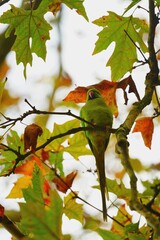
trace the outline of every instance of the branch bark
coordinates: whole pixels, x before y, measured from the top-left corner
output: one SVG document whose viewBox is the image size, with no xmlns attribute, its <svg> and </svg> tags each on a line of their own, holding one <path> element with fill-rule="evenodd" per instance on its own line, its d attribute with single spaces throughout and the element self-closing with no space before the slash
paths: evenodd
<svg viewBox="0 0 160 240">
<path fill-rule="evenodd" d="M 128 150 L 129 145 L 127 140 L 127 136 L 131 130 L 132 127 L 136 119 L 145 107 L 151 103 L 154 90 L 155 90 L 155 86 L 160 85 L 160 82 L 158 77 L 159 71 L 154 45 L 155 31 L 156 27 L 158 23 L 158 19 L 155 13 L 155 8 L 153 0 L 149 0 L 149 23 L 150 27 L 149 30 L 148 43 L 149 57 L 148 62 L 150 70 L 146 77 L 145 86 L 146 84 L 144 98 L 143 96 L 142 100 L 134 104 L 126 119 L 117 131 L 116 134 L 117 139 L 116 150 L 120 155 L 122 163 L 125 169 L 128 174 L 130 179 L 131 193 L 131 198 L 130 205 L 131 209 L 135 210 L 141 214 L 145 217 L 148 223 L 154 230 L 154 235 L 156 239 L 160 235 L 160 222 L 157 216 L 151 213 L 147 207 L 140 202 L 138 198 L 137 182 L 137 178 L 135 174 L 134 170 L 131 165 Z"/>
</svg>

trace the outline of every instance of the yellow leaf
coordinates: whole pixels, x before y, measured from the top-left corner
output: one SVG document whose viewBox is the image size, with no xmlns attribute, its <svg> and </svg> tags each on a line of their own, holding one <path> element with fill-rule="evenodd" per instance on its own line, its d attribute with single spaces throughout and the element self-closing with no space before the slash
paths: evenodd
<svg viewBox="0 0 160 240">
<path fill-rule="evenodd" d="M 75 197 L 72 192 L 71 193 L 67 195 L 64 199 L 64 212 L 66 216 L 70 219 L 75 219 L 81 222 L 82 224 L 83 222 L 83 213 L 82 204 L 77 203 Z"/>
<path fill-rule="evenodd" d="M 23 189 L 28 188 L 28 187 L 31 183 L 31 178 L 33 177 L 29 176 L 24 176 L 20 178 L 15 182 L 13 187 L 10 192 L 6 198 L 23 198 L 22 188 Z"/>
</svg>

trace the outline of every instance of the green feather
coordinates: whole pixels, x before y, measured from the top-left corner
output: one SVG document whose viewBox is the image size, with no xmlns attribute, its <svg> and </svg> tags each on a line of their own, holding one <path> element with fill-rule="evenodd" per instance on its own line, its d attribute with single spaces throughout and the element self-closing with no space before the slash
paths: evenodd
<svg viewBox="0 0 160 240">
<path fill-rule="evenodd" d="M 107 216 L 106 199 L 105 194 L 107 191 L 107 198 L 109 199 L 108 195 L 108 191 L 106 183 L 105 168 L 105 151 L 108 145 L 109 140 L 110 136 L 110 132 L 106 129 L 112 127 L 113 120 L 113 116 L 111 110 L 107 104 L 106 104 L 99 91 L 95 89 L 90 89 L 87 93 L 87 100 L 85 105 L 81 108 L 80 115 L 83 119 L 93 124 L 98 127 L 100 127 L 100 129 L 96 129 L 94 128 L 90 130 L 85 131 L 85 134 L 92 152 L 95 157 L 98 175 L 100 184 L 100 188 L 102 197 L 103 215 L 103 219 L 107 221 Z M 83 121 L 82 122 L 82 127 L 92 126 L 87 123 Z"/>
</svg>

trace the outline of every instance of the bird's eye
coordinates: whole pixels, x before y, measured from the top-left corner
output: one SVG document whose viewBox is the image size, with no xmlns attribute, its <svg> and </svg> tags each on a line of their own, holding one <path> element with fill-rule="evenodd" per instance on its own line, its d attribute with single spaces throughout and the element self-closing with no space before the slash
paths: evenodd
<svg viewBox="0 0 160 240">
<path fill-rule="evenodd" d="M 95 92 L 91 91 L 89 93 L 89 99 L 93 99 L 94 97 L 94 93 Z"/>
</svg>

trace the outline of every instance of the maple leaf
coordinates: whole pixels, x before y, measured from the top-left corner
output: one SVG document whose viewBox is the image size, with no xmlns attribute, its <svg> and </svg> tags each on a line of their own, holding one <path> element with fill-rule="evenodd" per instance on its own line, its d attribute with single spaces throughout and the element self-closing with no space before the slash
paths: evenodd
<svg viewBox="0 0 160 240">
<path fill-rule="evenodd" d="M 64 101 L 73 101 L 76 103 L 86 102 L 87 91 L 92 88 L 95 88 L 100 91 L 101 94 L 108 106 L 111 108 L 112 112 L 115 116 L 116 118 L 118 115 L 118 109 L 116 99 L 116 91 L 119 87 L 120 88 L 123 90 L 125 103 L 126 105 L 128 101 L 127 92 L 126 94 L 126 89 L 129 85 L 129 93 L 133 92 L 139 101 L 140 99 L 139 94 L 137 90 L 136 86 L 131 76 L 130 76 L 123 79 L 119 82 L 112 82 L 107 80 L 103 80 L 99 83 L 98 84 L 90 85 L 86 87 L 82 86 L 79 86 L 69 93 L 63 100 Z"/>
<path fill-rule="evenodd" d="M 125 231 L 124 227 L 123 227 L 118 224 L 117 223 L 117 222 L 121 222 L 121 224 L 123 224 L 125 226 L 131 223 L 132 221 L 132 217 L 126 210 L 126 205 L 125 204 L 121 205 L 118 209 L 118 211 L 117 216 L 113 217 L 117 220 L 115 221 L 113 221 L 112 228 L 112 232 L 118 233 L 120 237 L 121 236 L 124 237 L 125 235 Z"/>
<path fill-rule="evenodd" d="M 123 14 L 123 15 L 137 4 L 142 0 L 134 0 L 130 3 L 132 4 L 129 4 L 129 5 L 125 10 Z"/>
<path fill-rule="evenodd" d="M 126 89 L 129 85 L 129 91 L 128 91 L 129 93 L 133 92 L 136 96 L 139 101 L 140 101 L 140 97 L 135 84 L 131 76 L 130 74 L 130 76 L 125 78 L 119 82 L 118 83 L 118 84 L 117 88 L 121 88 L 123 90 L 124 94 L 125 103 L 127 106 L 128 99 L 126 91 Z"/>
<path fill-rule="evenodd" d="M 54 2 L 52 2 L 49 6 L 49 10 L 54 14 L 52 15 L 56 15 L 57 12 L 60 11 L 61 7 L 61 2 L 62 4 L 61 0 L 54 0 Z"/>
<path fill-rule="evenodd" d="M 6 198 L 23 198 L 23 194 L 22 189 L 27 189 L 30 184 L 31 186 L 32 181 L 31 180 L 31 176 L 28 176 L 26 175 L 18 179 L 17 180 L 14 184 L 14 185 L 10 192 Z"/>
<path fill-rule="evenodd" d="M 83 205 L 76 202 L 75 195 L 71 192 L 65 197 L 64 198 L 64 214 L 70 219 L 75 219 L 82 223 L 83 225 L 83 209 L 82 207 Z"/>
<path fill-rule="evenodd" d="M 54 184 L 55 183 L 58 190 L 64 193 L 66 193 L 68 189 L 72 186 L 73 181 L 77 174 L 77 171 L 74 171 L 72 172 L 66 176 L 64 177 L 55 177 L 53 180 Z"/>
<path fill-rule="evenodd" d="M 32 185 L 28 187 L 29 188 L 23 190 L 23 194 L 25 201 L 24 203 L 19 203 L 20 207 L 21 217 L 22 215 L 21 222 L 21 229 L 25 229 L 25 233 L 26 232 L 31 235 L 34 236 L 34 239 L 63 239 L 61 230 L 62 222 L 62 214 L 63 204 L 62 200 L 57 192 L 58 191 L 50 191 L 50 204 L 48 208 L 44 203 L 43 186 L 44 179 L 41 173 L 38 169 L 35 169 L 32 180 Z"/>
<path fill-rule="evenodd" d="M 85 102 L 86 101 L 87 91 L 92 88 L 97 88 L 95 89 L 99 90 L 107 104 L 109 105 L 112 110 L 113 113 L 116 117 L 118 114 L 118 110 L 116 100 L 116 90 L 118 85 L 116 82 L 112 82 L 107 80 L 102 80 L 100 83 L 92 85 L 90 85 L 86 87 L 80 86 L 78 87 L 74 90 L 70 92 L 69 93 L 63 100 L 64 101 L 73 101 L 77 103 Z"/>
<path fill-rule="evenodd" d="M 84 17 L 88 22 L 88 19 L 85 9 L 83 5 L 84 0 L 71 0 L 73 1 L 69 0 L 53 0 L 55 1 L 51 4 L 50 4 L 49 8 L 51 12 L 55 15 L 56 15 L 56 14 L 61 8 L 62 3 L 63 3 L 71 9 L 76 9 L 77 13 Z"/>
<path fill-rule="evenodd" d="M 133 65 L 137 60 L 137 53 L 135 44 L 132 42 L 138 43 L 140 47 L 143 52 L 147 52 L 148 49 L 143 40 L 143 34 L 148 32 L 148 27 L 145 21 L 132 16 L 126 17 L 120 16 L 113 12 L 109 11 L 109 16 L 104 16 L 94 21 L 93 23 L 99 26 L 103 27 L 103 30 L 98 34 L 99 38 L 96 43 L 96 45 L 93 54 L 96 54 L 108 48 L 111 43 L 115 42 L 115 47 L 113 53 L 107 63 L 107 66 L 111 66 L 112 80 L 116 81 L 122 77 L 126 72 L 131 72 Z"/>
<path fill-rule="evenodd" d="M 141 118 L 137 120 L 133 130 L 132 132 L 134 133 L 135 132 L 141 132 L 141 136 L 142 135 L 145 146 L 151 149 L 152 137 L 154 129 L 153 118 L 149 117 L 145 117 Z"/>
<path fill-rule="evenodd" d="M 34 52 L 37 56 L 43 58 L 41 59 L 45 60 L 46 54 L 46 45 L 45 45 L 47 40 L 50 39 L 49 34 L 49 30 L 53 29 L 51 27 L 44 18 L 44 14 L 49 10 L 48 5 L 53 1 L 51 0 L 43 0 L 39 6 L 36 10 L 25 10 L 21 8 L 18 8 L 13 5 L 10 5 L 11 9 L 5 12 L 0 18 L 0 22 L 9 24 L 9 27 L 6 32 L 6 38 L 10 35 L 13 30 L 15 31 L 16 39 L 12 48 L 16 53 L 16 57 L 17 63 L 18 65 L 21 61 L 22 62 L 24 66 L 24 75 L 26 79 L 26 67 L 28 63 L 32 66 L 32 53 Z"/>
<path fill-rule="evenodd" d="M 20 174 L 29 175 L 27 176 L 32 176 L 35 165 L 36 164 L 39 168 L 40 169 L 42 174 L 44 175 L 45 174 L 45 170 L 43 166 L 42 161 L 36 156 L 31 156 L 30 158 L 19 166 L 16 167 L 15 172 L 15 173 Z"/>
<path fill-rule="evenodd" d="M 83 5 L 84 0 L 71 0 L 73 1 L 69 0 L 62 0 L 62 2 L 68 6 L 68 7 L 72 9 L 76 9 L 77 13 L 81 15 L 88 21 L 88 19 L 85 9 Z"/>
<path fill-rule="evenodd" d="M 34 153 L 36 149 L 38 135 L 39 136 L 43 135 L 42 134 L 42 128 L 37 125 L 33 123 L 33 124 L 28 125 L 25 129 L 24 134 L 24 149 L 25 151 L 29 149 L 29 150 L 32 149 L 30 150 Z"/>
</svg>

